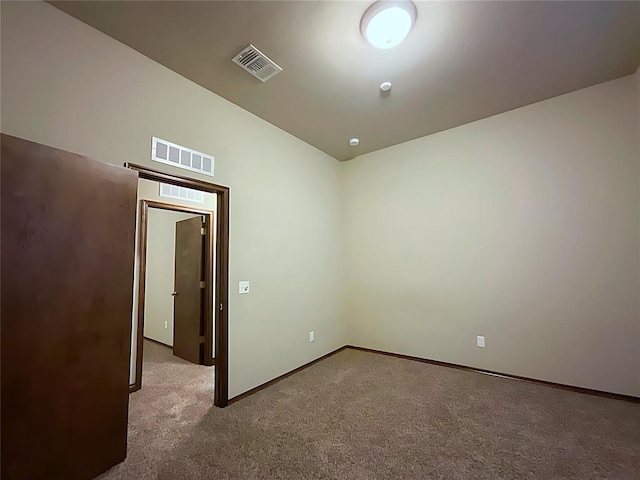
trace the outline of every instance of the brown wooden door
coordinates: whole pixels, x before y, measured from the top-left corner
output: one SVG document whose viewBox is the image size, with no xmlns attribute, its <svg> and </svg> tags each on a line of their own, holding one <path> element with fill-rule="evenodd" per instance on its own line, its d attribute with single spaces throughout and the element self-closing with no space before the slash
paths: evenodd
<svg viewBox="0 0 640 480">
<path fill-rule="evenodd" d="M 204 289 L 203 285 L 204 277 L 204 271 L 203 267 L 204 259 L 205 237 L 202 233 L 203 223 L 202 216 L 176 222 L 174 293 L 174 335 L 173 354 L 193 363 L 204 364 Z"/>
<path fill-rule="evenodd" d="M 137 174 L 131 170 L 101 163 L 73 154 L 2 134 L 1 141 L 1 434 L 1 475 L 3 479 L 90 479 L 124 459 L 126 455 L 129 363 L 130 350 Z"/>
</svg>

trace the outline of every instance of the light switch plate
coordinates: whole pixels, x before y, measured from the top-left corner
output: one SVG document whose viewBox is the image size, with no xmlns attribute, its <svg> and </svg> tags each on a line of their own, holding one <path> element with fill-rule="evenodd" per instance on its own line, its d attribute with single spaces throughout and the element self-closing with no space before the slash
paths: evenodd
<svg viewBox="0 0 640 480">
<path fill-rule="evenodd" d="M 250 289 L 250 282 L 248 281 L 243 281 L 239 282 L 239 294 L 245 294 L 249 293 Z"/>
<path fill-rule="evenodd" d="M 477 346 L 483 348 L 485 347 L 485 337 L 483 336 L 477 336 Z"/>
</svg>

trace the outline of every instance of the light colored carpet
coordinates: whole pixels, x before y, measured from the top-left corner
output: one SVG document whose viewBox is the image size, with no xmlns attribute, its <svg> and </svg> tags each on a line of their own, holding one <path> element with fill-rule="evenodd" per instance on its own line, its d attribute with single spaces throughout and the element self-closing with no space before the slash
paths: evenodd
<svg viewBox="0 0 640 480">
<path fill-rule="evenodd" d="M 218 479 L 365 479 L 449 479 L 541 479 L 595 479 L 636 480 L 640 478 L 640 405 L 542 386 L 347 349 L 223 410 L 212 407 L 212 369 L 174 360 L 162 362 L 159 354 L 145 364 L 143 389 L 130 397 L 129 455 L 126 461 L 107 472 L 101 479 L 213 480 Z"/>
</svg>

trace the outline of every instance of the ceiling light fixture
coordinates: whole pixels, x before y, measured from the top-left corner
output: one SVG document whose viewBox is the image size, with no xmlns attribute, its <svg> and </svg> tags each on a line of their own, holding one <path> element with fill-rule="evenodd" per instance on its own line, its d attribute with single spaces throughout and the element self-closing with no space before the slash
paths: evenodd
<svg viewBox="0 0 640 480">
<path fill-rule="evenodd" d="M 392 86 L 391 82 L 386 81 L 386 82 L 381 83 L 380 87 L 379 87 L 382 92 L 388 92 L 391 88 Z"/>
<path fill-rule="evenodd" d="M 388 49 L 396 46 L 404 40 L 413 26 L 417 17 L 417 10 L 415 4 L 409 0 L 380 0 L 369 7 L 365 12 L 361 21 L 361 31 L 364 37 L 375 47 L 383 49 Z"/>
<path fill-rule="evenodd" d="M 353 147 L 358 146 L 360 142 L 359 138 L 354 137 L 349 140 L 349 145 Z"/>
</svg>

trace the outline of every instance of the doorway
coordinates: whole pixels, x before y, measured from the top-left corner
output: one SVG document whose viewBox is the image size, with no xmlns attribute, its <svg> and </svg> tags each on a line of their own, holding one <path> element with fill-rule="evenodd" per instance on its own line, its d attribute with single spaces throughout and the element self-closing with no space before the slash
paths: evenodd
<svg viewBox="0 0 640 480">
<path fill-rule="evenodd" d="M 142 323 L 143 338 L 160 344 L 170 349 L 173 355 L 194 364 L 203 365 L 213 365 L 213 281 L 212 269 L 215 262 L 215 233 L 213 225 L 214 212 L 145 200 L 141 200 L 140 229 L 146 229 L 146 245 L 140 244 L 139 280 L 144 275 L 144 297 L 138 298 L 143 307 L 143 316 L 138 321 Z M 142 379 L 141 371 L 135 378 Z M 142 354 L 144 366 L 144 346 Z"/>
<path fill-rule="evenodd" d="M 228 317 L 227 313 L 228 287 L 228 209 L 229 188 L 175 175 L 170 175 L 133 164 L 124 165 L 138 172 L 139 179 L 148 180 L 190 189 L 216 194 L 216 207 L 214 211 L 149 200 L 141 200 L 138 230 L 138 286 L 137 290 L 138 304 L 134 314 L 137 318 L 135 368 L 135 381 L 129 391 L 134 392 L 142 387 L 142 365 L 144 345 L 146 280 L 148 264 L 147 253 L 150 211 L 180 212 L 192 218 L 183 220 L 182 235 L 186 243 L 184 260 L 191 263 L 191 267 L 186 268 L 187 276 L 181 280 L 177 274 L 175 278 L 177 288 L 173 297 L 177 315 L 184 313 L 199 320 L 200 311 L 204 320 L 180 325 L 186 331 L 172 330 L 184 340 L 178 348 L 190 362 L 215 366 L 214 405 L 224 408 L 228 402 Z M 198 249 L 202 254 L 198 270 Z M 186 300 L 180 307 L 180 299 Z M 177 348 L 174 341 L 174 354 Z M 176 318 L 176 325 L 181 321 Z M 187 282 L 180 285 L 180 281 Z"/>
</svg>

